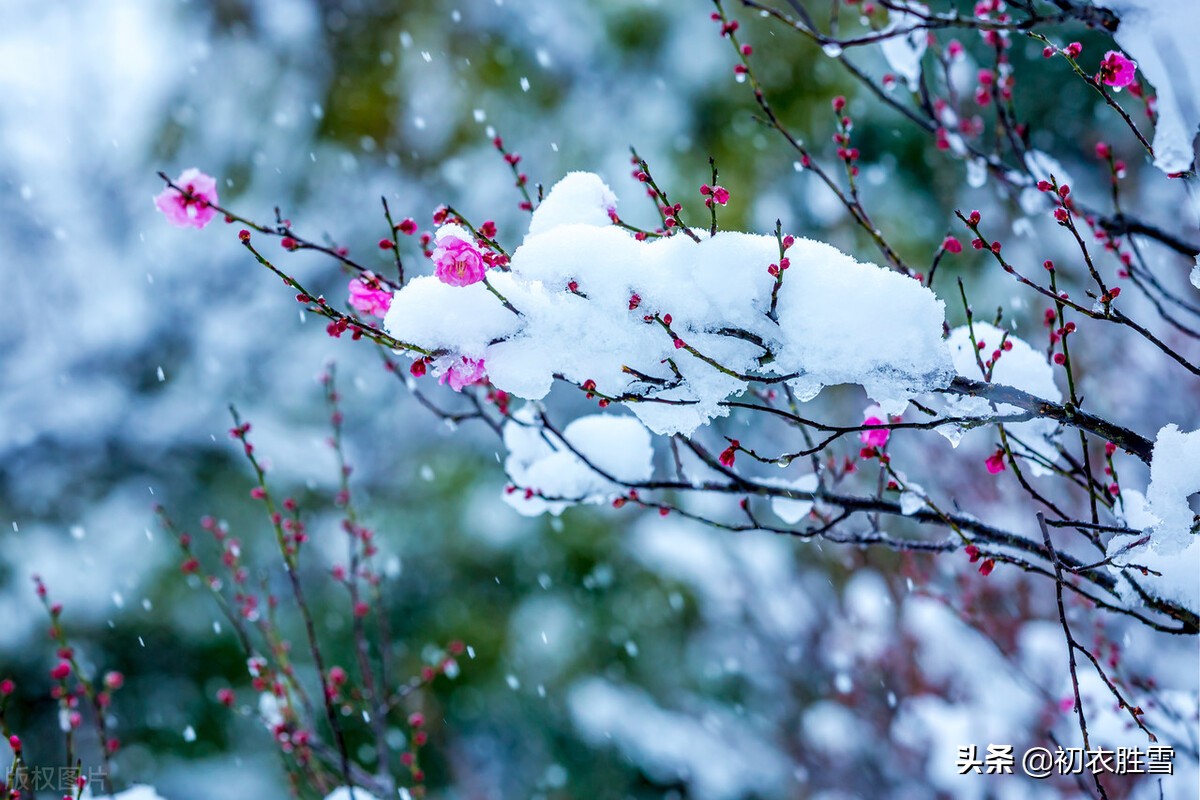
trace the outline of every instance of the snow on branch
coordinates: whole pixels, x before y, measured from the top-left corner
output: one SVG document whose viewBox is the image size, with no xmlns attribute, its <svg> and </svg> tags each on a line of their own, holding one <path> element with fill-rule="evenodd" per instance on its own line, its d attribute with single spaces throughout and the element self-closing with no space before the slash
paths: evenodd
<svg viewBox="0 0 1200 800">
<path fill-rule="evenodd" d="M 544 399 L 557 377 L 606 398 L 622 400 L 656 434 L 688 433 L 729 411 L 722 402 L 746 390 L 750 382 L 785 383 L 802 399 L 810 399 L 828 385 L 858 383 L 885 409 L 897 414 L 913 396 L 948 386 L 954 372 L 943 335 L 944 305 L 931 291 L 912 279 L 871 264 L 860 263 L 827 244 L 802 238 L 722 232 L 695 241 L 685 236 L 641 238 L 612 224 L 617 199 L 596 175 L 573 172 L 556 185 L 533 215 L 529 233 L 507 267 L 455 287 L 433 277 L 417 278 L 396 293 L 384 323 L 389 335 L 438 353 L 433 370 L 444 375 L 479 362 L 494 387 L 526 400 Z M 473 241 L 461 227 L 451 224 L 439 229 L 437 241 Z"/>
</svg>

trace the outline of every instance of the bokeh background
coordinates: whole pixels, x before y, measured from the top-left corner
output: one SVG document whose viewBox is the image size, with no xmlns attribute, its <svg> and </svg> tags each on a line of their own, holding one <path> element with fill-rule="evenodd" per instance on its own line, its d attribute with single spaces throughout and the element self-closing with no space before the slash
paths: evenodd
<svg viewBox="0 0 1200 800">
<path fill-rule="evenodd" d="M 654 211 L 629 176 L 630 145 L 649 161 L 659 182 L 696 211 L 711 154 L 734 198 L 722 221 L 730 229 L 784 229 L 830 241 L 867 261 L 877 258 L 830 194 L 752 114 L 753 102 L 701 0 L 405 0 L 113 0 L 103 3 L 6 0 L 0 27 L 0 667 L 22 690 L 10 710 L 38 764 L 58 764 L 61 742 L 46 672 L 54 660 L 29 575 L 42 574 L 88 664 L 129 676 L 114 709 L 123 743 L 117 782 L 149 782 L 170 799 L 286 797 L 276 748 L 261 725 L 216 703 L 216 689 L 233 685 L 252 703 L 241 653 L 208 597 L 181 577 L 175 545 L 156 525 L 151 506 L 161 501 L 188 527 L 208 512 L 227 519 L 267 575 L 274 543 L 248 496 L 250 474 L 226 434 L 230 402 L 248 419 L 277 484 L 304 500 L 315 542 L 306 574 L 334 660 L 348 661 L 348 605 L 321 577 L 345 548 L 331 500 L 337 478 L 317 374 L 337 359 L 356 491 L 389 561 L 388 606 L 400 661 L 415 673 L 429 649 L 459 638 L 473 647 L 456 681 L 441 681 L 421 700 L 432 721 L 427 767 L 436 797 L 805 798 L 983 796 L 981 788 L 949 790 L 935 744 L 984 740 L 980 719 L 999 737 L 1031 737 L 1063 688 L 1037 678 L 1036 661 L 1061 678 L 1050 607 L 1033 608 L 1002 575 L 955 608 L 937 599 L 974 575 L 973 568 L 748 535 L 733 536 L 626 512 L 571 510 L 560 519 L 523 519 L 501 502 L 500 444 L 484 426 L 446 426 L 412 399 L 370 348 L 327 337 L 219 223 L 200 233 L 170 228 L 152 207 L 157 173 L 195 166 L 218 177 L 222 203 L 266 223 L 277 207 L 312 239 L 326 234 L 381 270 L 390 262 L 373 244 L 386 233 L 378 198 L 424 225 L 439 202 L 499 223 L 501 241 L 518 244 L 525 222 L 507 169 L 489 143 L 498 132 L 546 187 L 573 168 L 601 172 L 623 199 L 623 216 L 649 223 Z M 744 14 L 744 30 L 779 113 L 813 142 L 830 142 L 832 95 L 849 94 L 869 205 L 895 247 L 926 263 L 961 207 L 1020 217 L 989 185 L 972 186 L 962 165 L 935 159 L 931 138 L 864 96 L 820 50 Z M 1106 137 L 1131 161 L 1127 197 L 1149 219 L 1196 233 L 1187 189 L 1149 169 L 1092 94 L 1040 63 L 1040 46 L 1020 41 L 1014 55 L 1026 83 L 1017 106 L 1035 125 L 1034 144 L 1057 157 L 1085 188 L 1102 188 L 1091 148 Z M 1195 397 L 1140 344 L 1096 342 L 1083 393 L 1139 431 L 1200 424 Z M 983 483 L 983 438 L 954 451 L 942 440 L 929 445 L 928 479 L 1004 516 L 1019 496 Z M 1149 666 L 1186 696 L 1194 691 L 1195 642 L 1155 642 L 1137 629 L 1126 634 L 1130 673 Z M 1035 325 L 1041 311 L 969 253 L 953 269 L 973 278 L 978 306 L 1004 305 L 1016 325 Z M 341 298 L 346 280 L 327 260 L 277 252 L 310 287 Z M 1039 263 L 1061 247 L 1034 228 L 1019 230 L 1011 249 Z M 1149 257 L 1169 284 L 1188 291 L 1184 260 L 1153 249 Z M 854 419 L 866 401 L 851 390 L 826 393 L 823 409 Z M 967 624 L 980 608 L 1012 625 L 990 642 Z M 1023 664 L 1025 678 L 1001 675 L 1006 658 Z M 1091 49 L 1105 48 L 1102 37 L 1072 30 Z M 861 62 L 877 75 L 886 67 L 867 51 Z M 1046 796 L 1071 796 L 1071 786 L 1043 787 Z M 933 674 L 942 705 L 928 700 Z"/>
</svg>

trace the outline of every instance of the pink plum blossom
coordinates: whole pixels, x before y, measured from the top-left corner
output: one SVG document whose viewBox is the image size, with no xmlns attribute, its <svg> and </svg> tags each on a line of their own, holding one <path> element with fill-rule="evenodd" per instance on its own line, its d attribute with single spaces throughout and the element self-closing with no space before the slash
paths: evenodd
<svg viewBox="0 0 1200 800">
<path fill-rule="evenodd" d="M 700 188 L 700 194 L 706 198 L 705 203 L 707 207 L 712 208 L 714 203 L 724 206 L 728 203 L 730 196 L 729 191 L 725 188 L 718 185 L 710 186 L 704 183 Z"/>
<path fill-rule="evenodd" d="M 439 383 L 444 385 L 448 383 L 454 391 L 461 392 L 464 387 L 483 381 L 486 377 L 486 371 L 484 361 L 462 357 L 451 365 L 439 378 Z"/>
<path fill-rule="evenodd" d="M 466 286 L 483 280 L 486 267 L 482 255 L 473 244 L 453 235 L 446 235 L 440 239 L 432 255 L 436 267 L 435 274 L 442 282 L 452 286 Z"/>
<path fill-rule="evenodd" d="M 368 272 L 362 276 L 352 279 L 349 284 L 349 304 L 356 310 L 362 313 L 380 317 L 385 316 L 390 307 L 392 300 L 392 293 L 381 287 L 377 278 L 372 273 Z"/>
<path fill-rule="evenodd" d="M 890 430 L 877 428 L 875 429 L 865 430 L 860 432 L 859 436 L 864 445 L 876 447 L 881 447 L 886 444 L 890 436 Z M 881 425 L 886 423 L 876 416 L 869 416 L 864 419 L 862 424 L 866 426 Z"/>
<path fill-rule="evenodd" d="M 1098 79 L 1106 85 L 1119 89 L 1132 85 L 1136 78 L 1137 63 L 1118 51 L 1108 51 L 1101 63 Z"/>
<path fill-rule="evenodd" d="M 216 214 L 215 205 L 219 202 L 215 179 L 193 168 L 184 171 L 174 182 L 183 192 L 169 186 L 154 198 L 156 207 L 163 212 L 171 223 L 180 227 L 204 228 Z"/>
<path fill-rule="evenodd" d="M 1005 470 L 1006 467 L 1003 450 L 998 450 L 986 459 L 985 464 L 987 471 L 991 474 L 997 474 Z"/>
</svg>

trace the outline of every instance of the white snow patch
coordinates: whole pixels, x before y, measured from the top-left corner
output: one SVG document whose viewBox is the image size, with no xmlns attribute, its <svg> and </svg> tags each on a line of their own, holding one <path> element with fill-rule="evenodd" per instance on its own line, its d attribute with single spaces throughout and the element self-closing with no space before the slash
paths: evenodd
<svg viewBox="0 0 1200 800">
<path fill-rule="evenodd" d="M 885 38 L 880 44 L 882 52 L 893 72 L 903 79 L 911 91 L 919 89 L 921 70 L 921 61 L 927 48 L 928 34 L 924 28 L 918 27 L 923 21 L 922 16 L 909 12 L 918 12 L 922 15 L 929 13 L 928 7 L 920 3 L 911 2 L 899 4 L 889 9 L 889 23 L 881 33 L 906 30 L 910 32 Z"/>
<path fill-rule="evenodd" d="M 1062 401 L 1062 395 L 1054 380 L 1054 370 L 1043 355 L 1017 336 L 1008 333 L 1006 341 L 1012 345 L 1011 349 L 1003 351 L 992 370 L 991 382 L 1019 389 L 1037 397 L 1057 403 Z M 1053 443 L 1059 431 L 1057 423 L 1046 418 L 1006 425 L 1008 432 L 1034 452 L 1054 464 L 1058 456 Z M 970 337 L 971 327 L 962 326 L 950 332 L 949 343 L 954 365 L 959 375 L 977 381 L 984 380 Z M 993 412 L 989 401 L 978 397 L 957 397 L 946 400 L 948 411 L 958 416 L 991 417 L 994 413 L 1003 416 L 1019 414 L 1022 409 L 1002 403 Z M 999 347 L 1006 332 L 986 322 L 976 322 L 972 325 L 976 341 L 985 345 L 978 353 L 980 360 L 986 362 Z M 1044 475 L 1050 472 L 1036 460 L 1024 459 L 1034 475 Z"/>
<path fill-rule="evenodd" d="M 1159 431 L 1152 456 L 1150 484 L 1144 497 L 1135 490 L 1123 490 L 1122 495 L 1122 518 L 1127 526 L 1139 529 L 1142 533 L 1117 535 L 1109 543 L 1106 554 L 1114 560 L 1110 570 L 1119 574 L 1128 565 L 1145 567 L 1161 574 L 1142 575 L 1135 567 L 1129 574 L 1143 588 L 1158 598 L 1178 603 L 1195 612 L 1200 612 L 1200 536 L 1196 532 L 1195 517 L 1187 499 L 1200 490 L 1200 431 L 1183 433 L 1174 425 L 1167 425 Z M 1122 595 L 1128 601 L 1137 597 L 1131 586 L 1123 582 L 1121 586 Z"/>
<path fill-rule="evenodd" d="M 805 499 L 795 499 L 784 497 L 774 497 L 771 501 L 772 511 L 786 524 L 795 525 L 808 516 L 814 506 L 814 501 Z M 760 478 L 757 482 L 764 485 L 810 493 L 818 490 L 818 480 L 816 474 L 809 474 L 792 481 L 782 479 Z"/>
<path fill-rule="evenodd" d="M 636 483 L 650 479 L 653 469 L 653 451 L 649 431 L 632 417 L 603 414 L 586 416 L 573 421 L 563 430 L 561 438 L 537 424 L 534 407 L 527 405 L 518 410 L 504 428 L 504 441 L 509 453 L 505 463 L 506 471 L 519 489 L 505 493 L 505 500 L 521 514 L 533 516 L 546 512 L 559 515 L 564 508 L 575 503 L 601 503 L 620 492 L 620 487 L 606 476 L 623 483 Z M 527 498 L 524 489 L 533 490 L 536 494 Z M 538 495 L 556 499 L 547 501 Z"/>
<path fill-rule="evenodd" d="M 1107 0 L 1104 4 L 1120 16 L 1120 24 L 1114 37 L 1118 45 L 1137 62 L 1139 70 L 1156 91 L 1158 116 L 1153 143 L 1156 167 L 1168 174 L 1190 169 L 1195 153 L 1193 144 L 1200 122 L 1200 60 L 1195 57 L 1195 45 L 1200 39 L 1200 20 L 1194 0 Z"/>
<path fill-rule="evenodd" d="M 1150 483 L 1146 495 L 1150 511 L 1160 522 L 1152 528 L 1156 547 L 1166 555 L 1176 554 L 1195 541 L 1195 517 L 1188 503 L 1188 497 L 1200 491 L 1200 430 L 1185 434 L 1173 423 L 1159 430 L 1152 455 Z"/>
<path fill-rule="evenodd" d="M 872 398 L 891 411 L 916 394 L 945 386 L 953 372 L 941 334 L 945 306 L 926 287 L 897 273 L 857 261 L 826 244 L 798 238 L 787 252 L 791 264 L 778 295 L 777 322 L 769 317 L 773 280 L 766 269 L 781 259 L 776 237 L 724 231 L 696 242 L 684 235 L 641 241 L 609 222 L 616 198 L 596 175 L 572 173 L 554 187 L 535 213 L 526 240 L 512 255 L 511 272 L 489 271 L 489 280 L 522 314 L 511 314 L 480 283 L 465 287 L 439 286 L 434 278 L 416 279 L 398 291 L 384 325 L 393 336 L 413 345 L 484 359 L 492 385 L 522 399 L 541 400 L 559 375 L 578 385 L 592 379 L 604 396 L 631 394 L 643 399 L 627 405 L 655 434 L 688 433 L 728 411 L 721 403 L 747 388 L 745 377 L 786 377 L 803 400 L 813 398 L 825 385 L 861 383 Z"/>
<path fill-rule="evenodd" d="M 553 188 L 538 207 L 531 221 L 529 231 L 530 236 L 548 232 L 557 226 L 577 224 L 601 227 L 610 225 L 609 211 L 616 208 L 617 198 L 610 188 L 595 174 L 586 172 L 571 172 L 564 176 Z"/>
</svg>

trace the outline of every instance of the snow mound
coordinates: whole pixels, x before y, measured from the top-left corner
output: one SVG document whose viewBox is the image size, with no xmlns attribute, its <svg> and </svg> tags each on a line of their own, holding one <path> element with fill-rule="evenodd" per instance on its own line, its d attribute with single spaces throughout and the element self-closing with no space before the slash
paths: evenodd
<svg viewBox="0 0 1200 800">
<path fill-rule="evenodd" d="M 1194 158 L 1193 142 L 1200 127 L 1200 61 L 1194 54 L 1195 43 L 1200 40 L 1200 20 L 1194 0 L 1107 0 L 1104 4 L 1121 17 L 1114 39 L 1137 62 L 1139 70 L 1156 91 L 1158 116 L 1153 143 L 1156 167 L 1169 174 L 1189 170 Z"/>
<path fill-rule="evenodd" d="M 1062 401 L 1062 394 L 1055 382 L 1053 368 L 1043 355 L 1017 336 L 1008 333 L 1006 341 L 1012 348 L 1004 351 L 992 369 L 991 382 L 1019 389 L 1037 397 L 1057 403 Z M 1054 444 L 1059 428 L 1056 422 L 1046 419 L 1035 419 L 1030 421 L 1006 425 L 1007 431 L 1036 456 L 1053 464 L 1059 458 Z M 970 337 L 971 328 L 963 326 L 951 331 L 948 341 L 955 369 L 959 375 L 977 381 L 984 380 Z M 994 411 L 986 399 L 978 397 L 948 398 L 947 409 L 954 415 L 986 418 L 997 414 L 1001 416 L 1020 414 L 1022 409 L 1002 403 Z M 1007 332 L 985 322 L 976 322 L 972 325 L 977 344 L 984 344 L 978 356 L 985 362 L 1000 345 Z M 1049 470 L 1036 458 L 1023 458 L 1034 475 L 1049 474 Z M 1014 450 L 1020 455 L 1019 447 Z"/>
<path fill-rule="evenodd" d="M 603 414 L 582 417 L 569 424 L 559 438 L 539 424 L 530 405 L 517 411 L 505 426 L 503 436 L 509 454 L 505 463 L 506 471 L 519 490 L 505 493 L 505 500 L 522 515 L 534 516 L 548 511 L 556 515 L 573 503 L 603 503 L 622 491 L 610 478 L 625 483 L 636 483 L 648 480 L 653 472 L 653 452 L 649 431 L 632 417 Z"/>
<path fill-rule="evenodd" d="M 1141 576 L 1136 570 L 1134 576 L 1141 586 L 1156 597 L 1177 603 L 1200 614 L 1200 536 L 1196 531 L 1195 517 L 1189 504 L 1189 497 L 1200 491 L 1200 430 L 1185 434 L 1172 424 L 1159 430 L 1152 456 L 1150 484 L 1144 496 L 1135 490 L 1122 491 L 1123 519 L 1127 526 L 1139 529 L 1141 533 L 1115 536 L 1109 543 L 1106 554 L 1113 559 L 1113 571 L 1118 572 L 1128 564 L 1145 567 L 1162 574 Z M 1131 587 L 1123 584 L 1123 596 L 1131 600 L 1134 595 Z"/>
<path fill-rule="evenodd" d="M 802 399 L 812 399 L 825 385 L 860 383 L 874 400 L 894 414 L 911 396 L 946 386 L 954 372 L 942 334 L 944 304 L 918 282 L 878 266 L 858 262 L 827 244 L 796 238 L 786 252 L 789 263 L 773 315 L 771 297 L 775 281 L 767 267 L 780 262 L 780 243 L 775 237 L 734 232 L 698 233 L 698 242 L 682 234 L 642 241 L 610 222 L 616 198 L 596 175 L 573 172 L 554 187 L 534 214 L 525 242 L 511 255 L 511 272 L 488 271 L 488 282 L 521 313 L 513 314 L 481 283 L 451 288 L 432 278 L 417 278 L 397 292 L 384 325 L 398 339 L 433 351 L 483 359 L 493 386 L 526 400 L 542 400 L 558 377 L 579 385 L 593 380 L 600 395 L 619 398 L 656 434 L 688 433 L 729 411 L 722 403 L 746 389 L 750 378 L 789 382 Z"/>
</svg>

